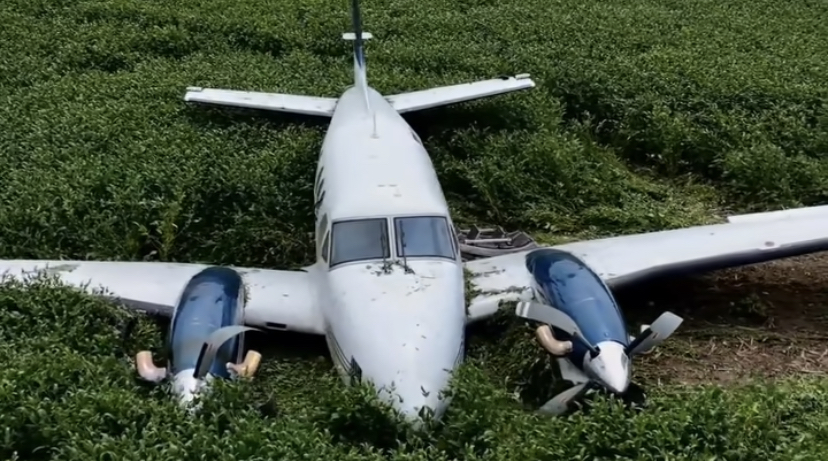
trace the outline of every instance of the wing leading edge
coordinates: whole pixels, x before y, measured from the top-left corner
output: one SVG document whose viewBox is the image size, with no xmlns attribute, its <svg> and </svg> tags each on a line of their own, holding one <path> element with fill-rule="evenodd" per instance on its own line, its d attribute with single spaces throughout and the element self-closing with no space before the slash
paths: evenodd
<svg viewBox="0 0 828 461">
<path fill-rule="evenodd" d="M 177 304 L 184 288 L 192 277 L 209 266 L 201 264 L 146 262 L 114 262 L 42 260 L 0 260 L 0 273 L 3 277 L 24 281 L 40 274 L 54 275 L 65 285 L 119 302 L 132 309 L 169 317 Z M 324 335 L 324 323 L 317 305 L 312 267 L 305 271 L 288 271 L 247 268 L 233 268 L 241 275 L 246 287 L 245 324 L 258 327 Z"/>
<path fill-rule="evenodd" d="M 580 259 L 605 281 L 611 290 L 633 284 L 655 277 L 673 275 L 687 275 L 752 264 L 828 250 L 828 209 L 816 210 L 822 207 L 810 207 L 815 209 L 798 215 L 788 214 L 787 219 L 759 220 L 744 219 L 726 223 L 568 243 L 551 247 L 571 254 Z M 465 262 L 465 268 L 470 271 L 471 283 L 475 291 L 471 295 L 468 316 L 470 322 L 490 316 L 496 312 L 501 301 L 519 301 L 532 299 L 531 278 L 525 263 L 527 251 Z"/>
</svg>

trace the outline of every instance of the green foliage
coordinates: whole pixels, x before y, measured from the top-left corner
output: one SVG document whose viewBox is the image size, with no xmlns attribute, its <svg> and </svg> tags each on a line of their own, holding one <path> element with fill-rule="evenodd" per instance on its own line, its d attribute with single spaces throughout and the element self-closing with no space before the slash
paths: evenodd
<svg viewBox="0 0 828 461">
<path fill-rule="evenodd" d="M 713 221 L 720 207 L 746 210 L 824 202 L 828 194 L 826 46 L 825 3 L 620 0 L 615 2 L 450 0 L 409 2 L 364 0 L 365 27 L 378 37 L 367 46 L 370 83 L 387 94 L 529 71 L 539 84 L 534 90 L 407 116 L 428 147 L 458 221 L 519 227 L 531 233 L 590 235 L 647 231 Z M 349 29 L 346 4 L 315 1 L 3 0 L 0 11 L 0 256 L 8 258 L 62 258 L 184 261 L 270 267 L 294 267 L 312 261 L 311 181 L 326 122 L 189 108 L 180 99 L 190 85 L 336 96 L 351 81 L 351 57 L 339 34 Z M 136 383 L 129 359 L 140 348 L 160 349 L 162 330 L 152 322 L 67 290 L 42 284 L 28 289 L 10 282 L 0 292 L 0 458 L 21 460 L 326 459 L 470 460 L 561 459 L 824 459 L 828 386 L 805 380 L 726 391 L 714 388 L 655 389 L 646 411 L 632 414 L 613 401 L 598 397 L 589 410 L 558 420 L 541 419 L 530 410 L 553 394 L 554 370 L 524 325 L 502 316 L 479 327 L 444 422 L 419 432 L 405 426 L 365 388 L 343 388 L 325 357 L 268 359 L 254 381 L 219 385 L 201 413 L 189 419 L 162 389 Z"/>
<path fill-rule="evenodd" d="M 365 21 L 378 39 L 368 43 L 369 80 L 385 94 L 527 71 L 539 82 L 534 90 L 408 116 L 428 147 L 458 219 L 554 233 L 606 234 L 644 231 L 709 222 L 723 203 L 745 209 L 816 203 L 825 199 L 826 95 L 822 57 L 826 43 L 821 4 L 781 7 L 771 2 L 667 2 L 625 0 L 619 3 L 527 1 L 516 3 L 458 0 L 451 2 L 363 2 Z M 185 106 L 180 97 L 189 84 L 336 96 L 351 81 L 351 56 L 338 35 L 350 27 L 346 4 L 212 0 L 208 2 L 9 0 L 0 5 L 0 133 L 0 255 L 35 258 L 118 258 L 293 267 L 311 261 L 310 228 L 312 175 L 326 123 L 289 117 L 235 114 Z"/>
</svg>

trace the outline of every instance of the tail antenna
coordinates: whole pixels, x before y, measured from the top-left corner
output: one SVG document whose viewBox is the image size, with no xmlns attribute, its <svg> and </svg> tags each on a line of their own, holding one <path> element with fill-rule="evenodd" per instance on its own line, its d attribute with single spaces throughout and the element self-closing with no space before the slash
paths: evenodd
<svg viewBox="0 0 828 461">
<path fill-rule="evenodd" d="M 354 82 L 357 87 L 361 89 L 364 94 L 366 106 L 370 112 L 370 105 L 368 95 L 366 68 L 364 49 L 364 40 L 372 38 L 371 34 L 363 31 L 361 14 L 359 4 L 359 0 L 351 0 L 351 13 L 353 32 L 344 35 L 345 39 L 353 40 L 354 70 Z"/>
<path fill-rule="evenodd" d="M 365 69 L 365 60 L 363 44 L 363 39 L 362 20 L 359 5 L 359 0 L 351 0 L 351 8 L 352 24 L 354 35 L 354 54 L 355 64 L 364 71 Z"/>
</svg>

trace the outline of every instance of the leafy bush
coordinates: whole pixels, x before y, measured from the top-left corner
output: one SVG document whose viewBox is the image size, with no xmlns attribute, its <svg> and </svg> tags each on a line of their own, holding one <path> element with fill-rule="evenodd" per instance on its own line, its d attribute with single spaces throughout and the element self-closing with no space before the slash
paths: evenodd
<svg viewBox="0 0 828 461">
<path fill-rule="evenodd" d="M 475 0 L 363 3 L 365 21 L 377 38 L 367 46 L 370 83 L 386 94 L 527 71 L 539 82 L 535 90 L 408 116 L 430 150 L 446 192 L 461 222 L 493 223 L 535 231 L 598 234 L 634 232 L 710 222 L 719 207 L 765 208 L 825 201 L 826 85 L 821 70 L 827 35 L 820 22 L 824 7 L 813 3 L 781 7 L 771 2 L 689 2 L 665 4 L 625 0 L 614 4 L 534 1 L 498 4 Z M 336 96 L 351 80 L 350 54 L 338 35 L 349 27 L 346 3 L 245 1 L 177 2 L 122 0 L 91 2 L 9 0 L 0 5 L 0 96 L 0 183 L 0 254 L 13 257 L 181 260 L 243 265 L 294 266 L 311 261 L 310 227 L 312 179 L 326 122 L 223 112 L 185 106 L 180 97 L 189 84 Z"/>
</svg>

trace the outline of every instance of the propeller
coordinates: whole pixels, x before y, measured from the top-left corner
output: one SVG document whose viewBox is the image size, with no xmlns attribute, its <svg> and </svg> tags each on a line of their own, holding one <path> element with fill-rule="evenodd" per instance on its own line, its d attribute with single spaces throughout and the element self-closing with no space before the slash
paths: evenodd
<svg viewBox="0 0 828 461">
<path fill-rule="evenodd" d="M 626 352 L 629 357 L 647 352 L 668 338 L 683 322 L 682 318 L 666 310 L 647 328 L 638 335 L 626 348 Z"/>
<path fill-rule="evenodd" d="M 594 385 L 592 381 L 576 385 L 558 394 L 551 399 L 547 401 L 544 405 L 539 408 L 538 412 L 546 415 L 557 416 L 564 414 L 568 409 L 570 403 L 580 398 Z"/>
<path fill-rule="evenodd" d="M 213 332 L 204 343 L 196 363 L 194 377 L 201 380 L 208 372 L 217 352 L 225 342 L 237 335 L 249 331 L 259 331 L 258 329 L 251 327 L 239 325 L 231 325 L 219 329 Z"/>
<path fill-rule="evenodd" d="M 577 324 L 568 314 L 552 306 L 533 301 L 518 302 L 516 309 L 516 316 L 537 321 L 552 326 L 570 334 L 572 338 L 576 338 L 589 349 L 591 357 L 595 358 L 600 352 L 598 348 L 590 344 Z M 630 357 L 647 352 L 662 342 L 675 332 L 684 320 L 680 317 L 668 311 L 663 313 L 650 325 L 643 330 L 625 349 L 625 353 Z M 580 398 L 590 389 L 600 385 L 591 378 L 558 394 L 544 404 L 538 411 L 543 414 L 557 416 L 565 413 L 568 409 L 571 402 Z"/>
</svg>

